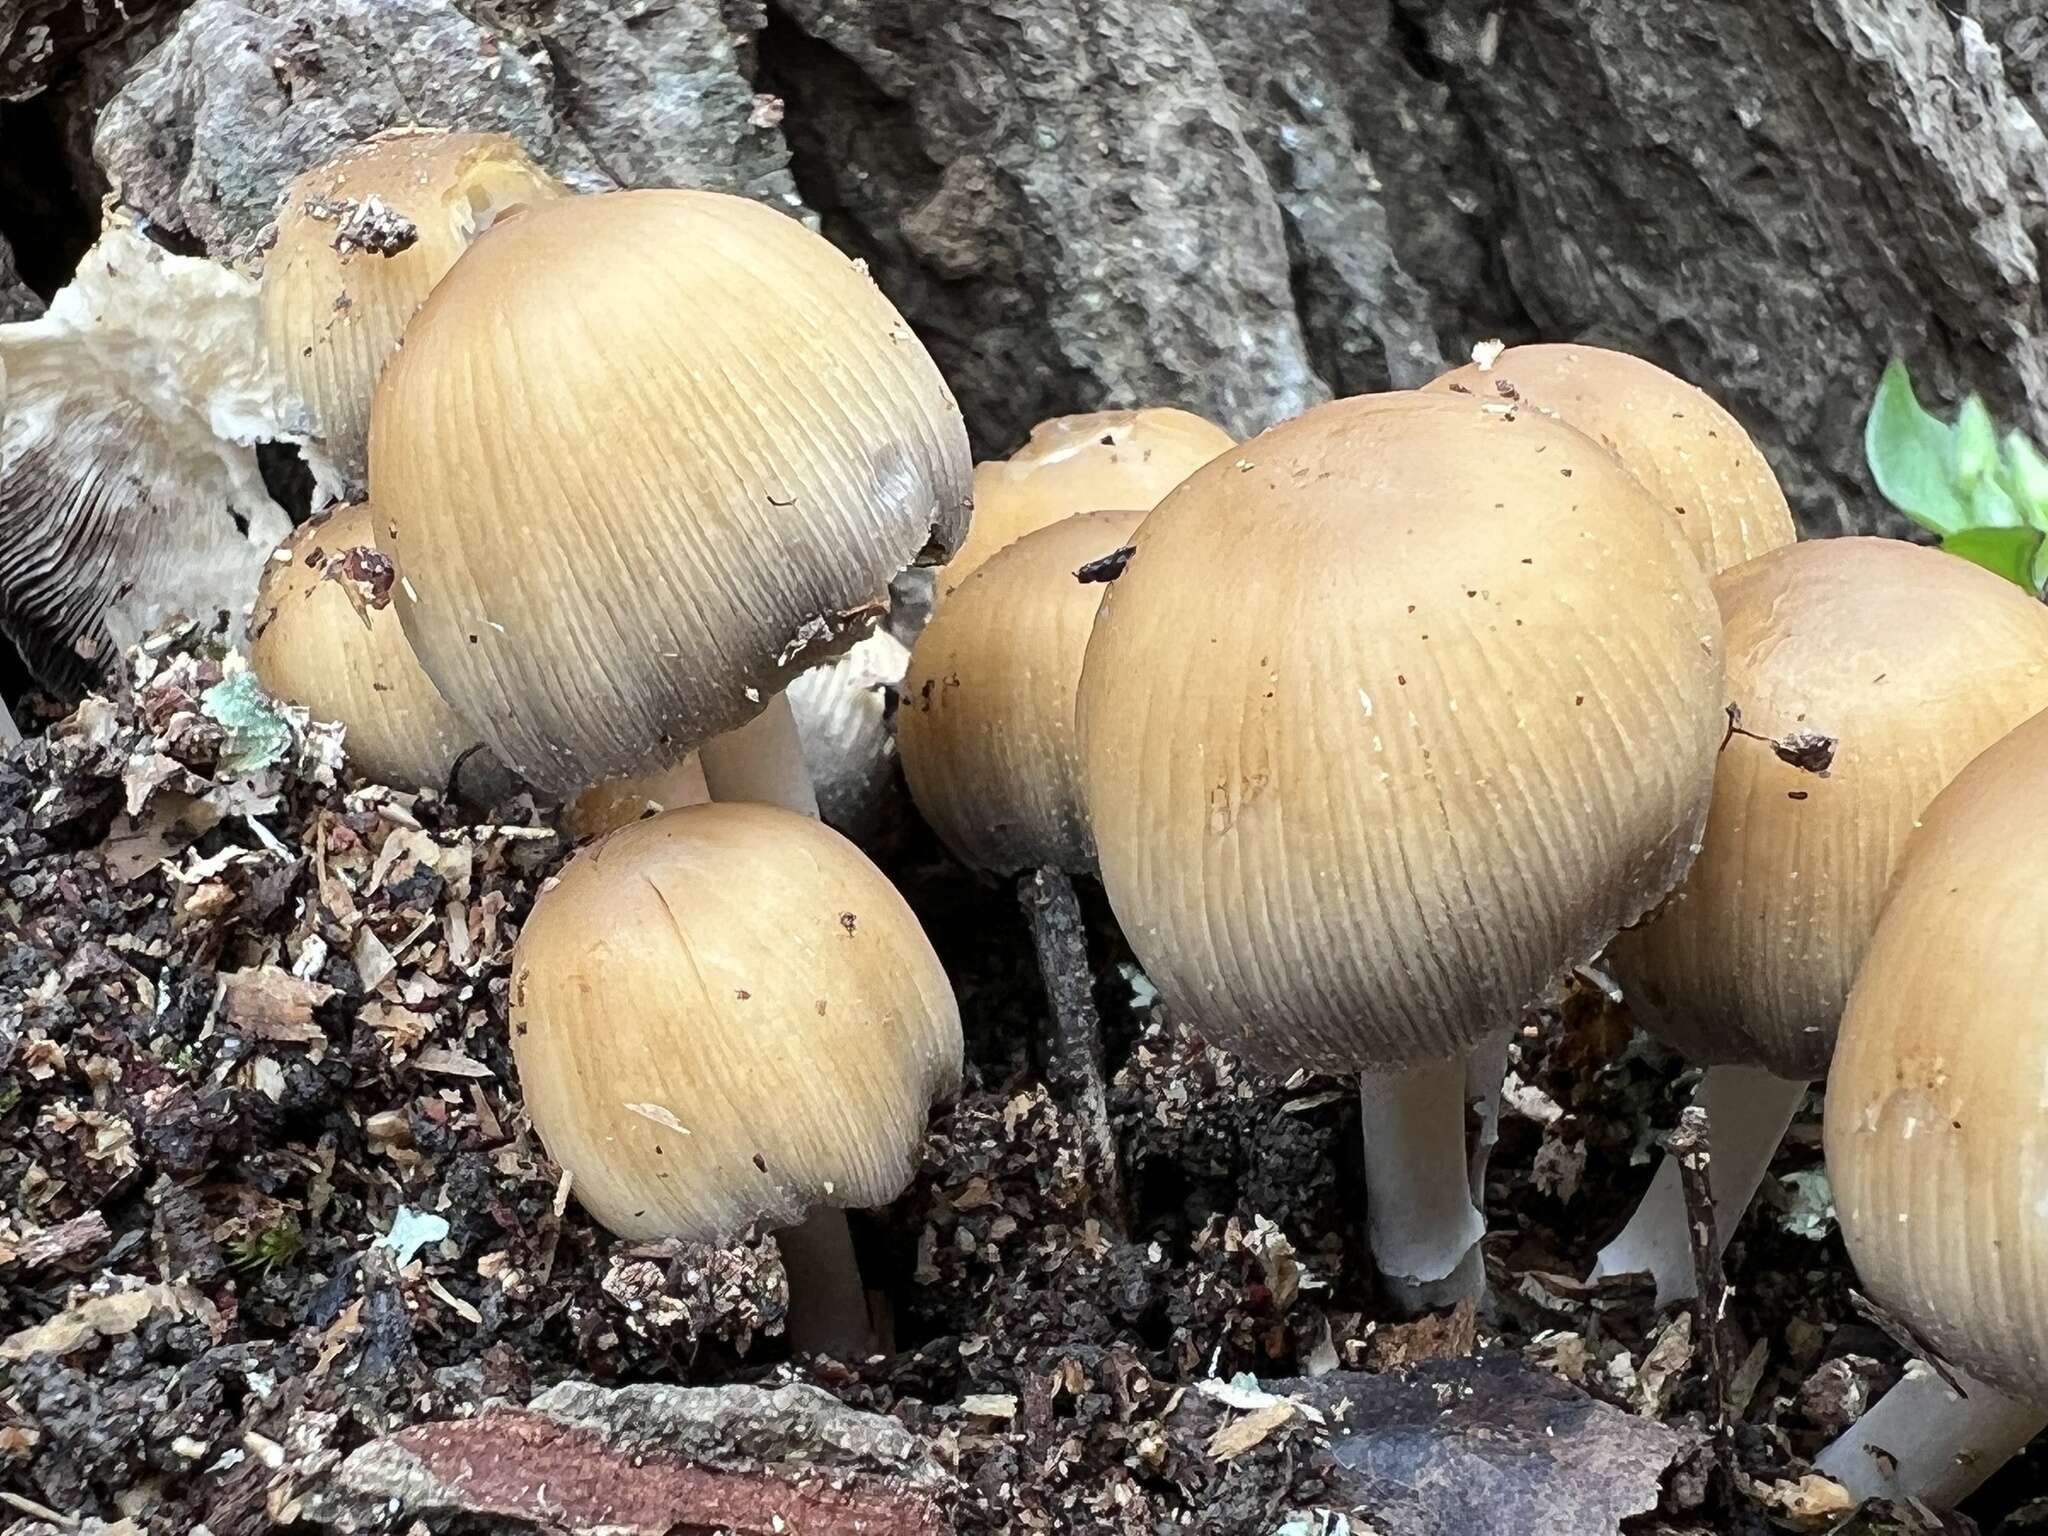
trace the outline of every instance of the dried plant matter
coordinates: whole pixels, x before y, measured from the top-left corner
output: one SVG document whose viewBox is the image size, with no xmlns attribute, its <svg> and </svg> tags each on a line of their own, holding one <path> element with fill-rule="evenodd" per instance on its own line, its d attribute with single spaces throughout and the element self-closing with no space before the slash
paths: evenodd
<svg viewBox="0 0 2048 1536">
<path fill-rule="evenodd" d="M 110 225 L 41 318 L 0 326 L 0 598 L 0 625 L 39 677 L 54 686 L 75 686 L 108 663 L 110 649 L 178 612 L 205 619 L 245 612 L 267 553 L 289 530 L 289 521 L 264 488 L 252 445 L 288 436 L 280 380 L 262 345 L 254 283 L 211 262 L 169 254 L 128 224 Z"/>
</svg>

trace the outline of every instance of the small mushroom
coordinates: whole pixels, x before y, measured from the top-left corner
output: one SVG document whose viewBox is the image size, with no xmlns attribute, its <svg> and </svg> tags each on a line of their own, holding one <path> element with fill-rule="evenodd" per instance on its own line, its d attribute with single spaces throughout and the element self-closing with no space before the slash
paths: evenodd
<svg viewBox="0 0 2048 1536">
<path fill-rule="evenodd" d="M 330 494 L 358 499 L 364 494 L 370 405 L 376 383 L 419 305 L 471 242 L 499 217 L 519 206 L 566 195 L 566 190 L 506 135 L 403 129 L 376 136 L 293 180 L 284 197 L 260 284 L 264 334 L 292 390 L 310 413 L 307 455 Z"/>
<path fill-rule="evenodd" d="M 1737 420 L 1705 392 L 1649 362 L 1629 354 L 1578 343 L 1515 346 L 1438 378 L 1427 389 L 1464 393 L 1501 412 L 1528 410 L 1553 416 L 1599 440 L 1678 518 L 1694 551 L 1710 575 L 1794 541 L 1796 533 L 1786 499 L 1764 456 Z"/>
<path fill-rule="evenodd" d="M 1415 1302 L 1472 1295 L 1484 1284 L 1475 1248 L 1484 1226 L 1468 1187 L 1463 1056 L 1511 1027 L 1678 883 L 1700 838 L 1723 723 L 1719 627 L 1707 581 L 1675 525 L 1595 442 L 1539 413 L 1496 414 L 1460 396 L 1407 393 L 1343 399 L 1276 427 L 1194 473 L 1139 525 L 1128 562 L 1103 598 L 1086 654 L 1077 708 L 1083 791 L 1109 901 L 1147 974 L 1181 1019 L 1271 1069 L 1362 1073 L 1370 1229 L 1375 1257 L 1395 1293 Z"/>
<path fill-rule="evenodd" d="M 1711 1120 L 1718 1235 L 1726 1246 L 1811 1081 L 1826 1075 L 1838 1024 L 1895 864 L 1924 807 L 1975 754 L 2048 702 L 2048 608 L 1988 571 L 1941 552 L 1885 538 L 1841 538 L 1788 545 L 1722 573 L 1714 583 L 1723 623 L 1732 729 L 1720 754 L 1704 846 L 1687 879 L 1651 922 L 1616 939 L 1608 960 L 1644 1027 L 1708 1067 L 1700 1092 Z M 1664 1301 L 1694 1294 L 1694 1275 L 1678 1171 L 1667 1160 L 1628 1226 L 1601 1254 L 1594 1274 L 1649 1273 Z"/>
<path fill-rule="evenodd" d="M 258 679 L 273 696 L 306 706 L 315 718 L 342 723 L 349 760 L 366 779 L 403 788 L 445 787 L 459 760 L 479 746 L 477 738 L 450 709 L 420 668 L 390 607 L 395 572 L 375 544 L 372 509 L 356 503 L 301 526 L 281 545 L 263 575 L 250 628 L 249 656 Z"/>
<path fill-rule="evenodd" d="M 1127 509 L 1149 510 L 1188 475 L 1235 444 L 1229 433 L 1198 415 L 1172 407 L 1150 407 L 1062 416 L 1038 423 L 1026 444 L 1008 459 L 977 463 L 973 477 L 974 521 L 965 543 L 938 575 L 938 597 L 947 595 L 1000 549 L 1029 533 L 1080 512 Z"/>
<path fill-rule="evenodd" d="M 1084 512 L 1025 535 L 990 557 L 938 608 L 913 650 L 897 720 L 898 746 L 912 798 L 941 840 L 967 867 L 1023 880 L 1019 895 L 1033 930 L 1054 1021 L 1047 1054 L 1051 1078 L 1065 1092 L 1084 1129 L 1097 1190 L 1112 1217 L 1120 1212 L 1122 1183 L 1116 1141 L 1109 1117 L 1099 1019 L 1092 1008 L 1085 938 L 1070 877 L 1095 873 L 1096 857 L 1081 791 L 1075 707 L 1085 650 L 1104 585 L 1077 580 L 1077 571 L 1119 550 L 1147 514 L 1136 511 Z"/>
<path fill-rule="evenodd" d="M 173 255 L 127 223 L 110 224 L 41 318 L 0 326 L 0 371 L 7 380 L 0 422 L 0 627 L 37 679 L 56 690 L 81 688 L 102 673 L 114 649 L 178 614 L 209 623 L 225 612 L 239 624 L 268 555 L 290 530 L 289 518 L 265 490 L 254 445 L 287 437 L 284 384 L 262 345 L 255 282 L 209 261 Z"/>
<path fill-rule="evenodd" d="M 529 781 L 560 793 L 670 764 L 697 746 L 714 796 L 777 799 L 803 772 L 783 688 L 799 672 L 848 648 L 886 607 L 890 580 L 906 567 L 946 559 L 965 530 L 970 472 L 964 425 L 930 357 L 864 271 L 790 217 L 739 196 L 644 189 L 544 202 L 498 222 L 464 253 L 415 317 L 373 403 L 370 461 L 380 539 L 409 578 L 397 607 L 422 664 L 454 707 Z M 715 741 L 767 710 L 783 722 L 742 742 Z"/>
<path fill-rule="evenodd" d="M 931 945 L 901 895 L 848 841 L 816 821 L 776 807 L 721 803 L 665 812 L 617 831 L 575 854 L 537 900 L 515 948 L 509 1003 L 513 1043 L 528 1111 L 546 1150 L 570 1174 L 575 1195 L 596 1219 L 622 1237 L 727 1241 L 755 1222 L 782 1231 L 791 1287 L 791 1338 L 798 1347 L 861 1356 L 871 1348 L 868 1316 L 843 1212 L 889 1202 L 909 1182 L 931 1104 L 958 1091 L 964 1047 L 955 997 Z"/>
<path fill-rule="evenodd" d="M 978 568 L 935 613 L 913 649 L 897 723 L 898 747 L 913 800 L 941 840 L 968 867 L 1006 876 L 1048 867 L 1070 874 L 1092 874 L 1097 863 L 1081 793 L 1074 706 L 1090 630 L 1106 585 L 1077 581 L 1075 570 L 1122 547 L 1146 514 L 1141 511 L 1096 511 L 1069 517 L 1015 540 Z"/>
<path fill-rule="evenodd" d="M 2048 712 L 2033 717 L 1980 755 L 1928 807 L 1901 860 L 1846 1007 L 1828 1086 L 1824 1131 L 1826 1160 L 1842 1232 L 1857 1273 L 1873 1299 L 1950 1368 L 1945 1375 L 1915 1368 L 1817 1459 L 1817 1466 L 1859 1498 L 1915 1499 L 1946 1507 L 1965 1497 L 2048 1424 L 2048 1048 L 2048 996 L 2042 989 L 2040 942 L 2048 921 L 2048 848 L 2037 832 L 2048 793 Z"/>
<path fill-rule="evenodd" d="M 896 747 L 890 730 L 891 700 L 901 686 L 911 651 L 889 629 L 877 628 L 842 654 L 794 678 L 786 691 L 822 819 L 858 842 L 879 835 L 892 809 L 900 808 L 902 791 L 896 777 Z"/>
</svg>

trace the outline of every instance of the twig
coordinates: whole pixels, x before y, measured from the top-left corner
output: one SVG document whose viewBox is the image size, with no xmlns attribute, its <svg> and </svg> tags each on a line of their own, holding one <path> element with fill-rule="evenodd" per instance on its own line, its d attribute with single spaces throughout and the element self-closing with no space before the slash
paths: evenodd
<svg viewBox="0 0 2048 1536">
<path fill-rule="evenodd" d="M 1706 1110 L 1696 1103 L 1686 1108 L 1666 1143 L 1667 1153 L 1677 1162 L 1687 1218 L 1687 1228 L 1696 1283 L 1696 1336 L 1704 1344 L 1707 1382 L 1712 1404 L 1713 1441 L 1717 1458 L 1731 1486 L 1740 1487 L 1743 1481 L 1735 1457 L 1735 1429 L 1729 1391 L 1735 1368 L 1726 1331 L 1726 1317 L 1730 1296 L 1718 1240 L 1711 1176 L 1710 1124 Z"/>
<path fill-rule="evenodd" d="M 1048 1075 L 1080 1122 L 1084 1146 L 1103 1211 L 1120 1229 L 1126 1222 L 1119 1144 L 1108 1108 L 1101 1025 L 1093 997 L 1093 976 L 1088 957 L 1084 921 L 1071 880 L 1059 870 L 1044 867 L 1019 879 L 1018 896 L 1030 925 L 1052 1019 L 1047 1065 Z"/>
</svg>

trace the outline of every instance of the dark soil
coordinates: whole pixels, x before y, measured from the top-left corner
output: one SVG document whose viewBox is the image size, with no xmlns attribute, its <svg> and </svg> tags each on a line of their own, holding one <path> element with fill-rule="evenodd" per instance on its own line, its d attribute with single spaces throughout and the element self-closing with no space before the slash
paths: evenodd
<svg viewBox="0 0 2048 1536">
<path fill-rule="evenodd" d="M 524 912 L 568 844 L 530 799 L 480 811 L 349 781 L 330 733 L 299 721 L 280 743 L 222 680 L 221 661 L 173 636 L 134 657 L 130 682 L 31 739 L 0 767 L 0 1487 L 23 1520 L 123 1517 L 150 1533 L 271 1531 L 299 1491 L 363 1440 L 570 1380 L 713 1383 L 785 1377 L 784 1278 L 771 1236 L 714 1248 L 620 1242 L 584 1218 L 526 1126 L 505 1034 L 506 964 Z M 1902 1366 L 1898 1347 L 1850 1306 L 1850 1267 L 1807 1175 L 1819 1168 L 1818 1120 L 1809 1106 L 1729 1259 L 1736 1477 L 1714 1469 L 1705 1363 L 1688 1308 L 1657 1315 L 1644 1292 L 1575 1283 L 1635 1197 L 1688 1088 L 1676 1063 L 1632 1039 L 1626 1018 L 1591 989 L 1523 1027 L 1489 1188 L 1491 1310 L 1398 1322 L 1378 1299 L 1360 1257 L 1356 1096 L 1344 1080 L 1262 1078 L 1163 1017 L 1093 891 L 1086 891 L 1132 1219 L 1122 1233 L 1096 1207 L 1075 1125 L 1041 1083 L 1044 995 L 1013 889 L 966 875 L 906 816 L 876 853 L 925 919 L 956 983 L 969 1036 L 969 1089 L 935 1119 L 915 1184 L 859 1229 L 865 1268 L 893 1298 L 899 1353 L 862 1366 L 795 1361 L 795 1369 L 853 1404 L 892 1413 L 931 1438 L 961 1484 L 950 1515 L 960 1531 L 1274 1531 L 1278 1512 L 1314 1507 L 1326 1470 L 1291 1428 L 1223 1460 L 1175 1429 L 1174 1407 L 1196 1382 L 1385 1370 L 1471 1352 L 1522 1355 L 1600 1399 L 1687 1431 L 1646 1532 L 1825 1527 L 1789 1496 L 1809 1455 Z M 1983 1530 L 2040 1530 L 2047 1461 L 2039 1453 L 1996 1478 L 1969 1510 Z"/>
</svg>

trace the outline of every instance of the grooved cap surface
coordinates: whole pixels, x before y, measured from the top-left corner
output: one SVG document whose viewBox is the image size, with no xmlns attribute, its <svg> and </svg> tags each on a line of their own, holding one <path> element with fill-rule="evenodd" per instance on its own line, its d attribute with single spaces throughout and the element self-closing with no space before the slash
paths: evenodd
<svg viewBox="0 0 2048 1536">
<path fill-rule="evenodd" d="M 1091 872 L 1096 862 L 1080 791 L 1075 701 L 1089 634 L 1105 585 L 1077 581 L 1075 569 L 1122 547 L 1146 513 L 1105 511 L 1079 514 L 1026 535 L 989 558 L 937 611 L 914 647 L 897 715 L 898 743 L 908 785 L 920 811 L 955 855 L 972 867 L 1006 874 L 1050 865 L 1074 874 Z"/>
<path fill-rule="evenodd" d="M 548 1154 L 573 1174 L 573 1192 L 596 1219 L 623 1237 L 724 1241 L 753 1221 L 788 1227 L 817 1205 L 866 1209 L 892 1200 L 909 1180 L 932 1103 L 957 1091 L 963 1066 L 960 1022 L 951 986 L 917 920 L 894 887 L 851 843 L 813 819 L 774 807 L 724 802 L 665 812 L 621 829 L 575 854 L 537 900 L 514 952 L 509 1014 L 525 1103 Z"/>
<path fill-rule="evenodd" d="M 1925 806 L 1976 754 L 2048 703 L 2048 608 L 1987 570 L 1939 551 L 1884 538 L 1844 538 L 1789 545 L 1723 573 L 1714 583 L 1723 621 L 1728 693 L 1746 730 L 1777 740 L 1810 730 L 1836 739 L 1834 762 L 1824 777 L 1783 761 L 1770 743 L 1736 734 L 1720 753 L 1704 849 L 1684 883 L 1652 922 L 1616 940 L 1609 957 L 1646 1026 L 1700 1061 L 1754 1062 L 1791 1081 L 1825 1076 L 1841 1012 L 1877 916 L 1892 869 Z"/>
<path fill-rule="evenodd" d="M 948 555 L 965 529 L 970 469 L 964 425 L 930 357 L 864 271 L 792 218 L 741 198 L 706 192 L 622 191 L 545 203 L 492 226 L 453 267 L 414 320 L 373 407 L 371 471 L 381 528 L 416 593 L 397 604 L 416 651 L 449 700 L 531 781 L 558 792 L 661 765 L 751 718 L 793 675 L 858 639 L 901 569 Z"/>
<path fill-rule="evenodd" d="M 973 470 L 974 518 L 967 539 L 938 577 L 938 596 L 942 599 L 1000 550 L 1027 534 L 1081 512 L 1124 509 L 1149 510 L 1188 475 L 1235 444 L 1228 432 L 1198 415 L 1170 406 L 1060 416 L 1037 424 L 1026 444 L 1007 459 L 981 462 Z"/>
<path fill-rule="evenodd" d="M 2048 993 L 2041 984 L 2040 937 L 2048 928 L 2048 840 L 2042 833 L 2042 806 L 2048 803 L 2048 713 L 2033 717 L 1978 757 L 1934 800 L 1903 856 L 1846 1009 L 1828 1086 L 1824 1143 L 1836 1208 L 1855 1269 L 1874 1300 L 1908 1323 L 1953 1365 L 2022 1400 L 2048 1405 Z"/>
<path fill-rule="evenodd" d="M 458 257 L 492 220 L 514 206 L 566 196 L 566 189 L 530 159 L 510 135 L 403 130 L 371 139 L 292 181 L 277 218 L 277 239 L 265 261 L 260 295 L 266 339 L 294 394 L 311 411 L 316 453 L 328 460 L 343 492 L 360 497 L 367 480 L 367 442 L 372 391 L 413 314 Z M 363 248 L 348 239 L 349 231 L 378 222 L 371 198 L 413 231 L 411 244 L 391 255 Z"/>
<path fill-rule="evenodd" d="M 265 569 L 251 625 L 250 660 L 259 681 L 272 695 L 307 707 L 315 718 L 342 723 L 349 761 L 369 780 L 403 788 L 443 787 L 460 756 L 479 741 L 447 705 L 419 665 L 391 605 L 356 607 L 340 575 L 330 580 L 329 569 L 357 549 L 378 560 L 371 508 L 359 504 L 340 508 L 295 530 Z"/>
<path fill-rule="evenodd" d="M 1631 354 L 1576 343 L 1519 345 L 1502 351 L 1489 370 L 1467 364 L 1425 386 L 1432 391 L 1467 390 L 1484 401 L 1516 401 L 1551 413 L 1606 446 L 1679 521 L 1696 556 L 1711 574 L 1795 541 L 1796 534 L 1788 504 L 1772 470 L 1742 425 L 1708 394 L 1675 375 Z"/>
<path fill-rule="evenodd" d="M 1678 882 L 1702 828 L 1722 722 L 1718 623 L 1707 582 L 1675 527 L 1596 443 L 1532 412 L 1508 418 L 1454 395 L 1386 394 L 1326 404 L 1247 442 L 1184 482 L 1136 530 L 1134 557 L 1103 599 L 1086 656 L 1078 705 L 1083 781 L 1107 893 L 1144 969 L 1183 1018 L 1267 1064 L 1347 1071 L 1440 1059 L 1514 1020 Z"/>
</svg>

